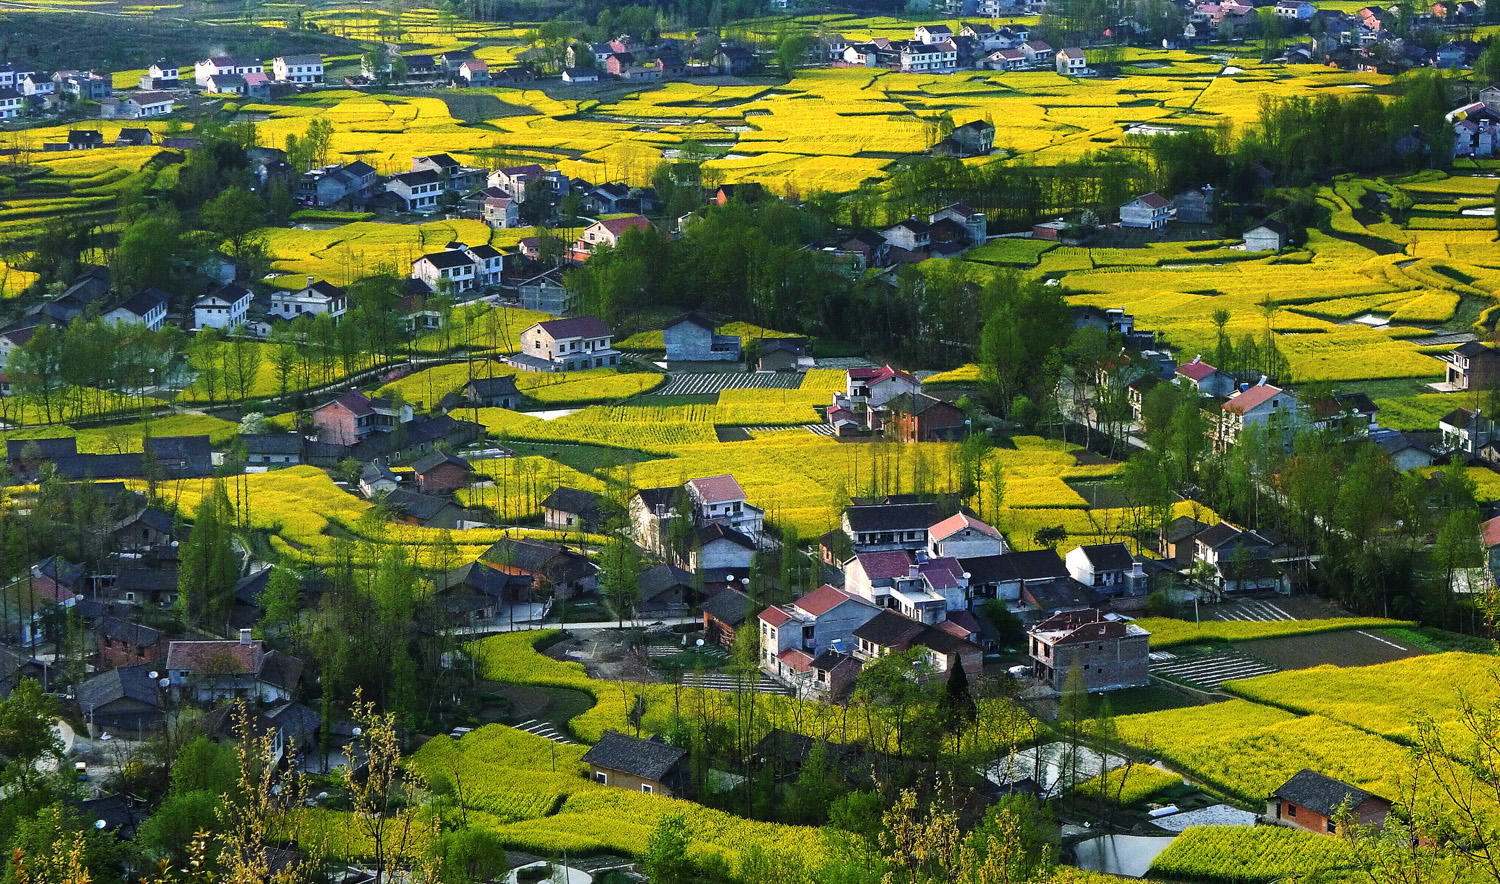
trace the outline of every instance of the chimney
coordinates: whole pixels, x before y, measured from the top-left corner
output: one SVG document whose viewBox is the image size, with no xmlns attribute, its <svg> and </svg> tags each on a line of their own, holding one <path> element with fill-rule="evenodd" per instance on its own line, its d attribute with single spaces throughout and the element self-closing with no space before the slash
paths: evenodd
<svg viewBox="0 0 1500 884">
<path fill-rule="evenodd" d="M 307 276 L 307 288 L 311 289 L 315 281 L 315 277 L 311 276 Z"/>
<path fill-rule="evenodd" d="M 252 628 L 241 628 L 239 631 L 239 642 L 243 645 L 248 645 L 252 643 Z"/>
<path fill-rule="evenodd" d="M 1258 382 L 1257 382 L 1256 386 L 1261 387 L 1265 386 L 1267 384 L 1268 378 L 1266 375 L 1261 375 Z"/>
</svg>

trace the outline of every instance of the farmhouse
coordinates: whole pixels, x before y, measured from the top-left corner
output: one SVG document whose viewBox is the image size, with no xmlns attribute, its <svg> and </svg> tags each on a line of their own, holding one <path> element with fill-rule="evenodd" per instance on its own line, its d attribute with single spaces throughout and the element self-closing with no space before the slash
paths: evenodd
<svg viewBox="0 0 1500 884">
<path fill-rule="evenodd" d="M 514 409 L 519 405 L 520 395 L 515 383 L 515 376 L 507 374 L 488 378 L 476 378 L 468 382 L 463 388 L 464 399 L 481 407 L 493 407 Z"/>
<path fill-rule="evenodd" d="M 1270 822 L 1321 834 L 1338 834 L 1339 828 L 1335 818 L 1345 809 L 1359 825 L 1377 827 L 1382 825 L 1393 807 L 1391 801 L 1344 782 L 1304 768 L 1279 787 L 1268 797 L 1265 819 Z"/>
<path fill-rule="evenodd" d="M 302 289 L 294 291 L 279 290 L 271 294 L 270 301 L 270 315 L 288 319 L 304 315 L 316 316 L 326 314 L 337 319 L 346 313 L 347 296 L 341 287 L 307 276 L 307 283 Z"/>
<path fill-rule="evenodd" d="M 961 440 L 965 434 L 968 421 L 963 411 L 951 403 L 921 392 L 899 394 L 885 403 L 889 416 L 882 422 L 885 436 L 904 442 L 932 442 Z"/>
<path fill-rule="evenodd" d="M 928 540 L 927 547 L 928 555 L 934 558 L 943 557 L 964 558 L 999 555 L 1008 551 L 1008 545 L 999 531 L 966 511 L 961 511 L 929 527 L 927 532 Z"/>
<path fill-rule="evenodd" d="M 1072 76 L 1081 76 L 1088 73 L 1086 57 L 1082 48 L 1070 47 L 1058 51 L 1055 56 L 1056 70 L 1059 75 Z"/>
<path fill-rule="evenodd" d="M 248 288 L 234 284 L 228 284 L 200 298 L 193 303 L 194 319 L 194 327 L 200 329 L 205 328 L 228 329 L 243 322 L 251 302 L 252 295 Z"/>
<path fill-rule="evenodd" d="M 1148 662 L 1149 633 L 1135 624 L 1111 615 L 1103 615 L 1096 608 L 1060 612 L 1035 625 L 1029 632 L 1028 647 L 1035 676 L 1056 690 L 1061 691 L 1073 666 L 1077 663 L 1088 692 L 1113 690 L 1144 685 L 1149 682 Z"/>
<path fill-rule="evenodd" d="M 260 59 L 252 57 L 217 56 L 198 61 L 195 65 L 195 80 L 198 86 L 207 89 L 211 88 L 210 79 L 216 76 L 231 75 L 242 77 L 250 73 L 264 73 L 264 68 Z"/>
<path fill-rule="evenodd" d="M 386 191 L 397 199 L 406 211 L 416 213 L 430 213 L 437 210 L 438 200 L 444 190 L 443 177 L 437 172 L 429 169 L 398 174 L 388 179 L 385 185 Z"/>
<path fill-rule="evenodd" d="M 716 333 L 717 324 L 697 311 L 691 311 L 679 317 L 663 329 L 663 339 L 668 362 L 695 361 L 738 361 L 741 354 L 740 337 L 730 335 L 721 335 Z"/>
<path fill-rule="evenodd" d="M 1064 560 L 1070 575 L 1081 584 L 1101 592 L 1113 594 L 1138 594 L 1145 591 L 1146 583 L 1141 562 L 1135 559 L 1123 543 L 1095 545 L 1081 545 L 1069 551 Z"/>
<path fill-rule="evenodd" d="M 764 672 L 793 687 L 800 687 L 812 680 L 810 665 L 814 657 L 825 650 L 843 651 L 847 648 L 852 649 L 854 632 L 881 611 L 877 606 L 827 584 L 787 605 L 768 607 L 758 615 L 761 654 L 760 667 Z"/>
<path fill-rule="evenodd" d="M 1153 192 L 1138 197 L 1120 206 L 1120 223 L 1122 227 L 1155 230 L 1163 228 L 1166 224 L 1170 214 L 1171 202 Z"/>
<path fill-rule="evenodd" d="M 420 488 L 424 493 L 439 494 L 455 491 L 467 485 L 473 468 L 465 459 L 435 449 L 411 464 Z"/>
<path fill-rule="evenodd" d="M 638 739 L 608 729 L 580 760 L 590 768 L 590 777 L 595 782 L 643 793 L 675 797 L 684 796 L 691 783 L 684 763 L 687 753 L 666 743 L 659 738 Z"/>
<path fill-rule="evenodd" d="M 320 406 L 312 412 L 312 422 L 317 431 L 319 441 L 343 445 L 353 445 L 377 433 L 390 433 L 396 426 L 412 421 L 411 406 L 403 404 L 398 406 L 389 399 L 368 397 L 357 391 L 350 391 Z"/>
<path fill-rule="evenodd" d="M 1291 434 L 1299 422 L 1296 412 L 1297 400 L 1292 393 L 1263 382 L 1234 394 L 1221 405 L 1221 417 L 1215 429 L 1215 441 L 1220 450 L 1231 444 L 1245 428 L 1253 426 L 1269 427 L 1273 432 L 1280 431 L 1289 443 Z"/>
<path fill-rule="evenodd" d="M 566 486 L 558 486 L 541 502 L 545 527 L 553 530 L 590 532 L 597 529 L 600 521 L 600 511 L 598 497 L 593 493 Z"/>
<path fill-rule="evenodd" d="M 102 314 L 101 318 L 104 322 L 112 324 L 137 324 L 145 326 L 149 331 L 160 331 L 165 321 L 169 297 L 166 293 L 154 288 L 147 288 L 135 294 L 117 307 Z"/>
<path fill-rule="evenodd" d="M 853 549 L 856 553 L 896 550 L 916 551 L 927 546 L 929 528 L 941 521 L 937 504 L 925 502 L 850 505 L 843 514 L 842 526 L 850 541 Z"/>
<path fill-rule="evenodd" d="M 734 477 L 727 475 L 690 479 L 684 486 L 691 506 L 695 525 L 700 527 L 712 524 L 721 524 L 734 529 L 754 540 L 759 538 L 763 530 L 764 510 L 748 503 L 746 494 Z"/>
<path fill-rule="evenodd" d="M 1243 240 L 1246 251 L 1256 252 L 1265 251 L 1279 251 L 1287 245 L 1289 230 L 1282 222 L 1268 219 L 1260 225 L 1247 231 L 1244 235 Z"/>
<path fill-rule="evenodd" d="M 614 247 L 625 232 L 631 230 L 648 230 L 651 223 L 642 215 L 632 215 L 624 217 L 596 221 L 587 227 L 570 249 L 569 259 L 576 262 L 583 262 L 600 247 Z"/>
<path fill-rule="evenodd" d="M 889 610 L 883 610 L 854 630 L 855 656 L 864 661 L 872 661 L 889 653 L 902 653 L 920 648 L 937 677 L 946 678 L 952 667 L 961 666 L 970 679 L 977 679 L 981 674 L 983 649 L 964 635 L 956 634 L 965 630 L 949 622 L 934 626 L 915 621 Z"/>
<path fill-rule="evenodd" d="M 568 371 L 617 366 L 620 352 L 612 347 L 613 331 L 595 316 L 580 316 L 536 323 L 521 333 L 521 352 L 507 357 L 507 361 L 519 368 L 534 371 Z"/>
<path fill-rule="evenodd" d="M 301 85 L 321 85 L 324 81 L 324 64 L 321 56 L 314 54 L 306 54 L 273 58 L 272 70 L 275 81 L 282 83 L 289 83 Z"/>
</svg>

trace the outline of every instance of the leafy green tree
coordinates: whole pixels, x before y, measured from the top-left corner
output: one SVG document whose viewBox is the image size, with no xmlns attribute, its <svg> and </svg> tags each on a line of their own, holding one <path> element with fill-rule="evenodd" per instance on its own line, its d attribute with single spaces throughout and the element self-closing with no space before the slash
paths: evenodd
<svg viewBox="0 0 1500 884">
<path fill-rule="evenodd" d="M 615 538 L 606 549 L 602 557 L 603 572 L 601 590 L 609 606 L 616 615 L 619 628 L 623 629 L 623 621 L 634 614 L 640 602 L 640 591 L 638 580 L 639 556 L 634 544 L 622 538 Z"/>
<path fill-rule="evenodd" d="M 157 215 L 147 215 L 133 222 L 121 233 L 119 242 L 110 263 L 112 279 L 120 290 L 130 292 L 149 287 L 173 290 L 177 277 L 177 268 L 182 258 L 183 246 L 178 230 L 171 219 Z"/>
<path fill-rule="evenodd" d="M 207 791 L 189 791 L 172 794 L 140 825 L 136 833 L 135 846 L 145 859 L 154 863 L 164 861 L 176 865 L 186 862 L 195 835 L 200 832 L 213 832 L 219 828 L 216 823 L 221 800 L 215 793 Z"/>
<path fill-rule="evenodd" d="M 230 257 L 242 267 L 248 254 L 253 234 L 265 224 L 266 212 L 264 205 L 259 197 L 242 188 L 229 187 L 203 205 L 200 218 L 205 227 L 228 246 Z"/>
<path fill-rule="evenodd" d="M 239 772 L 238 764 L 233 749 L 200 736 L 182 747 L 177 754 L 170 769 L 170 787 L 173 794 L 184 794 L 200 792 L 215 796 L 230 794 L 234 788 Z"/>
<path fill-rule="evenodd" d="M 776 50 L 776 57 L 778 66 L 783 76 L 789 79 L 793 77 L 798 66 L 805 62 L 811 38 L 808 34 L 802 31 L 792 31 L 783 36 L 778 43 Z"/>
<path fill-rule="evenodd" d="M 674 813 L 661 815 L 648 841 L 641 863 L 649 881 L 653 884 L 689 884 L 693 878 L 693 868 L 687 854 L 690 837 L 685 816 Z"/>
<path fill-rule="evenodd" d="M 59 762 L 63 759 L 63 742 L 53 727 L 57 712 L 52 700 L 45 695 L 40 684 L 32 679 L 22 679 L 5 700 L 0 702 L 0 758 L 7 763 L 0 775 L 0 790 L 10 794 L 28 795 L 41 788 L 44 774 L 37 768 L 46 758 Z"/>
<path fill-rule="evenodd" d="M 443 834 L 435 843 L 434 850 L 439 861 L 439 880 L 448 884 L 474 884 L 494 880 L 507 870 L 507 856 L 499 836 L 489 830 L 478 828 L 465 828 Z"/>
</svg>

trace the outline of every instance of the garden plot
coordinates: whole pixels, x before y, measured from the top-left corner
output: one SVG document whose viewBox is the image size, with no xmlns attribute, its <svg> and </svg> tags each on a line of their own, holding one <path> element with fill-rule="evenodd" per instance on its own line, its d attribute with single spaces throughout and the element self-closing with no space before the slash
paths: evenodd
<svg viewBox="0 0 1500 884">
<path fill-rule="evenodd" d="M 754 682 L 732 675 L 712 673 L 684 673 L 681 678 L 681 683 L 685 686 L 725 692 L 736 693 L 753 689 L 756 693 L 789 696 L 791 692 L 787 687 L 763 675 L 759 676 Z"/>
<path fill-rule="evenodd" d="M 669 380 L 655 391 L 655 395 L 664 396 L 716 394 L 724 390 L 753 388 L 760 389 L 797 389 L 802 382 L 802 375 L 795 372 L 707 372 L 676 374 L 672 375 Z"/>
<path fill-rule="evenodd" d="M 1153 676 L 1184 683 L 1203 690 L 1216 691 L 1224 681 L 1268 675 L 1279 671 L 1276 667 L 1242 654 L 1233 651 L 1183 657 L 1176 657 L 1151 663 L 1150 671 Z"/>
<path fill-rule="evenodd" d="M 1246 599 L 1221 607 L 1213 613 L 1214 619 L 1225 621 L 1288 621 L 1300 619 L 1274 602 L 1262 600 Z"/>
</svg>

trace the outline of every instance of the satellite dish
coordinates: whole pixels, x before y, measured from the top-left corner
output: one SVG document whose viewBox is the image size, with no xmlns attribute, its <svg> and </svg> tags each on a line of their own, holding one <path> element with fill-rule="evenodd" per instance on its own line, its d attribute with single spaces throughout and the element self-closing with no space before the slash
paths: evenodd
<svg viewBox="0 0 1500 884">
<path fill-rule="evenodd" d="M 696 646 L 701 647 L 705 644 L 704 639 L 700 638 L 696 640 Z"/>
<path fill-rule="evenodd" d="M 971 573 L 966 571 L 962 575 L 963 579 L 967 580 L 971 579 Z"/>
<path fill-rule="evenodd" d="M 160 678 L 158 681 L 159 686 L 162 688 L 166 688 L 170 686 L 170 680 L 167 678 Z"/>
<path fill-rule="evenodd" d="M 360 736 L 362 733 L 362 728 L 358 727 L 354 727 L 352 730 L 352 735 L 356 737 Z"/>
<path fill-rule="evenodd" d="M 96 830 L 101 830 L 105 829 L 107 824 L 104 819 L 96 819 L 94 826 Z"/>
<path fill-rule="evenodd" d="M 153 670 L 148 673 L 148 677 L 153 680 L 160 678 L 159 671 Z"/>
</svg>

